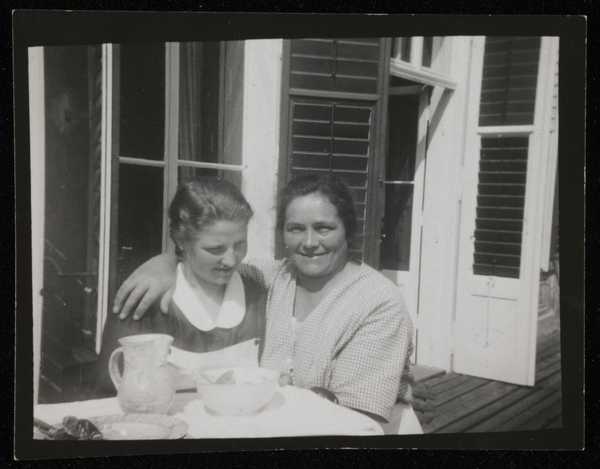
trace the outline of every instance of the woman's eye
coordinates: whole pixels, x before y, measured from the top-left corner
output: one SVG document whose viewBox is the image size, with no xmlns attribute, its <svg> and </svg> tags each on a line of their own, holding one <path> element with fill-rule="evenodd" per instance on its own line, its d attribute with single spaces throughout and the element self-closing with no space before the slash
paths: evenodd
<svg viewBox="0 0 600 469">
<path fill-rule="evenodd" d="M 296 226 L 292 226 L 287 228 L 287 231 L 293 233 L 298 233 L 302 231 L 303 231 L 301 227 Z"/>
<path fill-rule="evenodd" d="M 205 252 L 206 251 L 214 255 L 218 255 L 222 254 L 226 252 L 226 249 L 223 247 L 215 247 L 211 248 L 205 248 Z"/>
<path fill-rule="evenodd" d="M 322 234 L 327 233 L 333 229 L 332 227 L 326 226 L 321 226 L 316 228 L 317 231 Z"/>
</svg>

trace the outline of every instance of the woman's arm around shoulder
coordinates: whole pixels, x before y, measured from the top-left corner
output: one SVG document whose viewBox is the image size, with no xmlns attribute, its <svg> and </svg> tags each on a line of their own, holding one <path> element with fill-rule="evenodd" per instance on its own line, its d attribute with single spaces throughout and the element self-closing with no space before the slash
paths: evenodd
<svg viewBox="0 0 600 469">
<path fill-rule="evenodd" d="M 113 304 L 113 313 L 118 314 L 121 319 L 127 318 L 133 311 L 133 318 L 137 319 L 143 316 L 150 306 L 155 304 L 160 298 L 161 310 L 167 313 L 167 307 L 170 297 L 169 293 L 174 285 L 176 277 L 177 258 L 174 253 L 164 253 L 154 257 L 139 266 L 121 285 L 115 297 Z"/>
</svg>

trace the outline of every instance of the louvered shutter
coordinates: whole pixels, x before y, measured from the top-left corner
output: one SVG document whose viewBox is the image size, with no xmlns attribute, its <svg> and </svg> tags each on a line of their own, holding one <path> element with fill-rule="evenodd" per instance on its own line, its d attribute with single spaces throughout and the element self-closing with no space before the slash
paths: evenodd
<svg viewBox="0 0 600 469">
<path fill-rule="evenodd" d="M 479 121 L 480 126 L 524 125 L 533 124 L 540 45 L 540 37 L 487 37 L 485 47 Z"/>
<path fill-rule="evenodd" d="M 378 109 L 381 67 L 381 39 L 302 39 L 290 41 L 289 55 L 288 84 L 288 120 L 285 124 L 287 128 L 287 144 L 282 153 L 287 180 L 297 175 L 311 173 L 334 173 L 347 183 L 351 190 L 354 200 L 358 219 L 357 235 L 350 249 L 355 258 L 364 259 L 367 234 L 366 223 L 371 177 L 376 146 L 375 124 Z"/>
<path fill-rule="evenodd" d="M 481 137 L 476 217 L 474 238 L 475 242 L 473 270 L 475 274 L 515 278 L 519 277 L 527 163 L 529 135 L 517 136 L 504 136 L 496 135 Z M 479 118 L 479 127 L 490 126 L 533 125 L 540 46 L 540 37 L 487 37 L 485 47 Z"/>
<path fill-rule="evenodd" d="M 330 91 L 361 93 L 377 93 L 377 88 L 380 39 L 302 39 L 291 41 L 290 82 L 290 87 L 296 89 Z"/>
</svg>

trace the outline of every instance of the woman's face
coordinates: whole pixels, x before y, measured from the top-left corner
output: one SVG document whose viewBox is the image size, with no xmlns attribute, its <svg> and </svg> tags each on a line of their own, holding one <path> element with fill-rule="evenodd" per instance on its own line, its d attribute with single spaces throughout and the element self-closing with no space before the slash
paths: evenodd
<svg viewBox="0 0 600 469">
<path fill-rule="evenodd" d="M 284 242 L 287 248 L 288 258 L 293 261 L 299 272 L 305 276 L 314 278 L 330 276 L 340 270 L 346 262 L 348 247 L 345 228 L 336 208 L 325 196 L 319 193 L 312 193 L 292 199 L 287 208 L 283 232 Z"/>
<path fill-rule="evenodd" d="M 200 282 L 218 286 L 226 285 L 234 272 L 247 253 L 247 222 L 237 222 L 225 220 L 218 220 L 204 228 L 189 240 L 183 243 L 183 263 L 186 271 L 190 273 Z"/>
</svg>

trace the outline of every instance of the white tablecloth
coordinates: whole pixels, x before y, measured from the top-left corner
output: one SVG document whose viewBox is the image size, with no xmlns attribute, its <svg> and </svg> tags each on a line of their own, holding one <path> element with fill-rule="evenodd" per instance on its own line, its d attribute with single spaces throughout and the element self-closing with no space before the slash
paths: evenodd
<svg viewBox="0 0 600 469">
<path fill-rule="evenodd" d="M 188 438 L 234 438 L 257 437 L 340 435 L 383 435 L 383 428 L 376 422 L 362 414 L 332 403 L 307 390 L 289 386 L 279 387 L 272 402 L 259 414 L 252 416 L 235 417 L 210 415 L 205 411 L 204 406 L 195 393 L 178 393 L 169 413 L 185 421 L 188 425 Z M 121 410 L 116 398 L 110 398 L 55 404 L 46 404 L 35 406 L 34 416 L 51 424 L 60 423 L 65 414 L 83 418 L 116 414 L 120 414 Z"/>
</svg>

